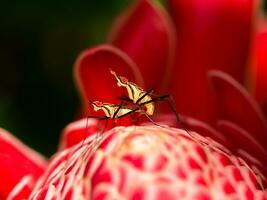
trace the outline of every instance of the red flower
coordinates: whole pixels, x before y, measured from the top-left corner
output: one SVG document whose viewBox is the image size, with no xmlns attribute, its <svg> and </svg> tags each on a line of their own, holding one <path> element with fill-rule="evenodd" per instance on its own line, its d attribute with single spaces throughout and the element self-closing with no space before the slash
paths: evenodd
<svg viewBox="0 0 267 200">
<path fill-rule="evenodd" d="M 243 159 L 233 156 L 227 149 L 210 139 L 203 137 L 196 133 L 191 132 L 192 137 L 186 132 L 179 129 L 163 128 L 155 126 L 131 126 L 127 127 L 118 127 L 104 133 L 97 145 L 94 134 L 88 137 L 85 141 L 64 150 L 55 155 L 45 173 L 39 180 L 36 186 L 30 196 L 29 200 L 44 199 L 138 199 L 166 199 L 170 200 L 181 199 L 266 199 L 267 195 L 263 190 L 262 179 L 249 167 L 248 167 Z M 71 133 L 79 131 L 85 127 L 86 121 L 83 119 L 72 124 L 65 130 L 65 135 L 71 135 Z M 90 121 L 90 127 L 94 121 Z"/>
<path fill-rule="evenodd" d="M 107 44 L 84 51 L 78 58 L 75 64 L 75 79 L 86 110 L 88 99 L 114 103 L 121 92 L 107 68 L 111 68 L 147 90 L 153 88 L 157 94 L 170 93 L 174 98 L 178 111 L 182 116 L 183 122 L 191 132 L 192 138 L 184 131 L 176 129 L 147 126 L 116 128 L 104 133 L 98 144 L 96 137 L 98 122 L 90 119 L 87 127 L 84 119 L 71 124 L 65 129 L 61 143 L 61 150 L 52 157 L 47 168 L 32 190 L 36 178 L 43 172 L 45 163 L 40 168 L 34 158 L 25 170 L 21 164 L 17 176 L 13 167 L 5 167 L 0 173 L 10 172 L 7 177 L 16 177 L 6 181 L 8 186 L 0 184 L 0 198 L 19 199 L 23 197 L 31 199 L 98 199 L 221 199 L 267 199 L 265 186 L 267 173 L 267 127 L 266 118 L 267 108 L 265 92 L 266 84 L 266 75 L 267 29 L 253 30 L 255 1 L 251 0 L 224 0 L 220 1 L 208 0 L 168 0 L 172 17 L 161 7 L 150 0 L 139 0 L 136 4 L 124 13 L 115 24 Z M 161 112 L 156 114 L 155 120 L 175 127 L 177 123 L 169 109 L 162 106 Z M 13 158 L 15 163 L 28 161 L 29 157 L 17 158 L 21 154 L 5 151 L 7 155 Z M 245 71 L 253 71 L 245 78 Z M 85 131 L 89 132 L 85 141 Z M 6 160 L 4 166 L 9 166 Z"/>
<path fill-rule="evenodd" d="M 0 178 L 0 199 L 22 199 L 28 196 L 35 185 L 37 178 L 42 174 L 45 169 L 47 164 L 45 159 L 41 156 L 23 144 L 6 131 L 0 128 Z"/>
<path fill-rule="evenodd" d="M 171 94 L 174 98 L 178 112 L 183 115 L 183 119 L 187 126 L 203 135 L 212 137 L 229 148 L 237 154 L 241 154 L 251 161 L 253 155 L 253 163 L 262 168 L 267 175 L 267 149 L 267 128 L 266 113 L 262 111 L 267 108 L 266 100 L 267 74 L 266 55 L 267 51 L 266 40 L 266 25 L 261 25 L 260 30 L 254 28 L 257 21 L 253 15 L 256 7 L 256 2 L 249 0 L 242 1 L 236 0 L 225 0 L 220 2 L 209 0 L 169 0 L 169 6 L 173 17 L 168 15 L 163 8 L 149 0 L 140 0 L 132 7 L 125 11 L 117 21 L 108 40 L 111 45 L 103 45 L 84 51 L 79 57 L 75 65 L 75 75 L 85 106 L 88 99 L 94 99 L 106 102 L 114 102 L 120 92 L 108 70 L 111 67 L 120 74 L 137 83 L 147 90 L 153 88 L 159 94 Z M 254 101 L 254 93 L 258 101 Z M 250 70 L 254 73 L 245 73 Z M 165 112 L 170 112 L 163 108 Z"/>
</svg>

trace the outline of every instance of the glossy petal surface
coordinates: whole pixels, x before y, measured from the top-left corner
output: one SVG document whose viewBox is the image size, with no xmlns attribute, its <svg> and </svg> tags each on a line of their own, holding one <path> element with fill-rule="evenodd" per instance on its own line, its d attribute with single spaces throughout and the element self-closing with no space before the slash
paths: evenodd
<svg viewBox="0 0 267 200">
<path fill-rule="evenodd" d="M 9 194 L 15 185 L 19 183 L 25 176 L 30 175 L 36 180 L 43 172 L 46 166 L 46 162 L 44 158 L 23 144 L 19 141 L 13 136 L 9 133 L 3 129 L 0 129 L 0 178 L 0 199 L 6 199 Z"/>
<path fill-rule="evenodd" d="M 258 31 L 255 38 L 254 57 L 254 62 L 252 66 L 253 67 L 252 72 L 253 78 L 252 76 L 253 82 L 252 91 L 254 92 L 256 100 L 261 103 L 262 103 L 267 100 L 267 55 L 267 23 L 263 24 L 262 24 Z"/>
<path fill-rule="evenodd" d="M 218 121 L 218 124 L 219 128 L 224 134 L 226 138 L 231 138 L 231 141 L 233 141 L 235 146 L 235 150 L 242 149 L 249 153 L 259 160 L 261 160 L 262 158 L 263 163 L 267 164 L 267 152 L 263 146 L 256 140 L 252 137 L 252 135 L 240 127 L 233 123 L 228 121 L 220 120 L 222 121 Z"/>
<path fill-rule="evenodd" d="M 244 128 L 247 132 L 251 133 L 251 136 L 261 143 L 264 147 L 267 143 L 267 124 L 263 114 L 259 108 L 256 102 L 252 99 L 244 88 L 231 77 L 225 73 L 218 71 L 213 71 L 209 73 L 211 82 L 214 87 L 214 91 L 216 96 L 217 104 L 217 111 L 220 119 L 228 120 L 233 122 L 239 126 Z"/>
<path fill-rule="evenodd" d="M 63 149 L 68 148 L 78 143 L 83 140 L 87 137 L 94 135 L 97 130 L 99 125 L 100 125 L 96 119 L 90 119 L 84 118 L 77 121 L 71 123 L 63 130 L 62 137 L 60 141 L 60 149 Z"/>
<path fill-rule="evenodd" d="M 110 74 L 109 68 L 110 68 L 117 72 L 119 75 L 127 77 L 130 80 L 138 84 L 142 87 L 143 85 L 143 81 L 138 69 L 130 58 L 124 53 L 118 49 L 114 47 L 107 45 L 102 45 L 100 46 L 86 50 L 82 53 L 80 55 L 75 63 L 74 74 L 77 85 L 83 99 L 84 106 L 88 104 L 88 100 L 96 100 L 104 102 L 113 103 L 116 101 L 116 97 L 122 95 L 122 90 L 117 86 L 115 77 Z"/>
<path fill-rule="evenodd" d="M 168 15 L 158 3 L 158 5 L 151 0 L 138 0 L 134 6 L 125 11 L 115 24 L 114 28 L 110 37 L 110 42 L 128 54 L 135 62 L 140 70 L 142 75 L 145 80 L 145 89 L 155 89 L 157 92 L 165 86 L 166 87 L 166 76 L 170 75 L 174 57 L 173 59 L 175 48 L 175 37 L 174 28 L 170 20 Z M 165 85 L 161 84 L 165 81 Z"/>
<path fill-rule="evenodd" d="M 211 69 L 219 69 L 228 73 L 241 83 L 243 83 L 244 77 L 244 71 L 248 61 L 249 47 L 251 42 L 252 24 L 254 5 L 254 0 L 222 0 L 218 1 L 210 0 L 169 0 L 170 9 L 176 25 L 177 35 L 177 46 L 175 70 L 173 74 L 170 89 L 171 94 L 174 96 L 178 109 L 182 114 L 206 121 L 212 120 L 214 115 L 213 110 L 212 103 L 207 80 L 207 72 Z"/>
</svg>

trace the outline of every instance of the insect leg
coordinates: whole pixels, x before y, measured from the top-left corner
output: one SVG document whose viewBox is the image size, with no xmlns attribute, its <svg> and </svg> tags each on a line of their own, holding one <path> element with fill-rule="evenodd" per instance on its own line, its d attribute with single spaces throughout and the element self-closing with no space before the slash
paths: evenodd
<svg viewBox="0 0 267 200">
<path fill-rule="evenodd" d="M 113 119 L 117 118 L 117 115 L 120 109 L 121 109 L 123 105 L 122 101 L 119 106 L 114 113 L 112 117 Z"/>
<path fill-rule="evenodd" d="M 105 120 L 109 118 L 110 117 L 104 116 L 87 116 L 87 120 L 89 118 L 96 118 L 100 120 Z"/>
<path fill-rule="evenodd" d="M 107 116 L 87 116 L 86 119 L 86 124 L 84 132 L 84 138 L 80 144 L 76 147 L 71 150 L 71 153 L 69 153 L 67 159 L 66 164 L 63 170 L 64 170 L 64 175 L 67 175 L 69 173 L 69 169 L 71 168 L 73 158 L 72 157 L 74 153 L 77 149 L 79 149 L 83 147 L 86 139 L 87 137 L 88 120 L 90 118 L 96 118 L 102 120 L 108 119 L 105 117 Z M 84 160 L 85 154 L 85 153 L 89 147 L 86 147 L 81 153 L 81 159 Z M 66 176 L 62 176 L 62 181 L 64 181 L 65 177 Z M 99 127 L 99 124 L 98 125 Z"/>
<path fill-rule="evenodd" d="M 107 126 L 107 124 L 109 117 L 105 116 L 87 116 L 87 121 L 90 118 L 97 118 L 98 120 L 97 130 L 95 134 L 95 137 L 91 143 L 91 144 L 86 146 L 86 147 L 81 154 L 82 156 L 82 161 L 85 163 L 86 158 L 90 158 L 91 155 L 96 151 L 101 140 L 102 134 L 105 130 Z M 105 120 L 105 127 L 100 131 L 99 132 L 100 126 L 100 121 L 103 121 L 101 120 Z M 85 140 L 83 140 L 82 147 L 83 145 Z M 86 129 L 87 131 L 87 128 Z"/>
<path fill-rule="evenodd" d="M 163 126 L 158 124 L 155 122 L 154 121 L 146 112 L 142 111 L 141 113 L 145 115 L 151 122 L 152 123 L 157 126 L 162 127 L 160 128 L 165 128 Z"/>
<path fill-rule="evenodd" d="M 87 136 L 88 119 L 91 118 L 95 118 L 99 120 L 97 126 L 96 139 L 97 141 L 98 137 L 99 131 L 98 132 L 100 125 L 100 121 L 102 120 L 106 120 L 107 123 L 107 119 L 110 117 L 104 116 L 87 116 L 86 119 L 87 117 L 86 122 L 86 126 L 85 130 L 84 139 L 81 145 L 81 148 L 84 144 L 85 140 Z"/>
<path fill-rule="evenodd" d="M 175 103 L 171 95 L 167 94 L 168 95 L 159 96 L 155 97 L 148 101 L 141 104 L 139 105 L 142 106 L 143 106 L 149 103 L 154 102 L 162 101 L 166 100 L 168 104 L 168 105 L 175 114 L 177 121 L 184 130 L 188 132 L 188 131 L 182 121 L 176 109 Z"/>
</svg>

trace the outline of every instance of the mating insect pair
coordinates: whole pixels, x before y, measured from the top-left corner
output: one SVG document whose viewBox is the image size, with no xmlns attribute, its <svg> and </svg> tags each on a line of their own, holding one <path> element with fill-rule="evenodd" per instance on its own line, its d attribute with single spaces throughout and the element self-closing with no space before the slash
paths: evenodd
<svg viewBox="0 0 267 200">
<path fill-rule="evenodd" d="M 170 95 L 169 94 L 161 96 L 157 96 L 153 95 L 153 89 L 145 91 L 140 87 L 134 83 L 130 82 L 127 78 L 117 75 L 114 71 L 110 69 L 111 74 L 116 78 L 118 86 L 126 88 L 128 96 L 117 97 L 122 101 L 119 105 L 107 103 L 103 103 L 98 101 L 93 101 L 89 100 L 89 102 L 93 107 L 95 111 L 102 110 L 106 116 L 86 116 L 89 118 L 97 118 L 101 120 L 114 119 L 118 119 L 136 112 L 146 115 L 146 116 L 151 122 L 155 124 L 155 123 L 151 118 L 155 111 L 155 103 L 160 101 L 167 100 L 168 104 L 174 113 L 179 124 L 181 124 L 180 118 L 175 108 L 174 104 Z"/>
<path fill-rule="evenodd" d="M 118 87 L 123 87 L 127 89 L 128 96 L 124 95 L 118 98 L 122 102 L 118 105 L 116 104 L 104 103 L 97 101 L 93 101 L 89 100 L 89 103 L 94 107 L 92 108 L 96 111 L 102 110 L 104 112 L 104 116 L 87 116 L 86 123 L 84 138 L 80 145 L 75 147 L 70 155 L 64 168 L 64 174 L 67 175 L 70 170 L 68 169 L 73 169 L 73 166 L 79 158 L 84 167 L 76 169 L 85 170 L 87 164 L 86 160 L 91 157 L 98 148 L 104 136 L 100 134 L 106 129 L 106 125 L 102 131 L 96 131 L 94 139 L 88 138 L 90 142 L 86 141 L 88 121 L 89 118 L 95 118 L 101 120 L 106 120 L 106 123 L 110 119 L 116 120 L 135 113 L 146 116 L 151 122 L 158 126 L 151 118 L 154 114 L 155 110 L 155 103 L 165 100 L 169 103 L 168 104 L 175 114 L 178 122 L 182 126 L 181 121 L 177 112 L 176 111 L 174 104 L 170 95 L 156 96 L 153 93 L 153 89 L 145 91 L 140 87 L 134 83 L 130 82 L 124 77 L 117 75 L 114 71 L 110 70 L 110 73 L 116 78 Z M 78 158 L 74 153 L 76 149 L 81 149 L 80 153 Z M 62 176 L 62 181 L 65 181 L 65 176 Z M 98 127 L 100 124 L 98 120 L 98 122 Z"/>
<path fill-rule="evenodd" d="M 86 128 L 83 142 L 82 142 L 81 146 L 83 146 L 87 133 L 86 133 L 88 121 L 89 118 L 95 118 L 101 120 L 106 120 L 105 128 L 101 131 L 97 131 L 92 146 L 86 148 L 90 149 L 84 157 L 89 157 L 97 148 L 102 138 L 102 134 L 106 128 L 108 119 L 112 119 L 116 121 L 119 119 L 129 115 L 130 116 L 133 114 L 140 114 L 138 116 L 144 115 L 154 124 L 158 126 L 163 127 L 162 126 L 154 122 L 151 117 L 154 115 L 155 109 L 155 103 L 161 101 L 166 100 L 169 106 L 176 116 L 177 121 L 181 127 L 185 129 L 175 108 L 173 100 L 169 94 L 161 96 L 157 96 L 153 94 L 153 89 L 145 91 L 140 87 L 134 83 L 130 82 L 127 78 L 117 75 L 114 71 L 110 69 L 110 73 L 114 76 L 117 81 L 117 86 L 126 88 L 128 96 L 124 95 L 118 98 L 122 102 L 119 104 L 103 103 L 99 101 L 95 101 L 89 100 L 89 102 L 93 107 L 94 111 L 102 110 L 105 115 L 103 116 L 87 116 Z M 100 124 L 98 120 L 98 129 Z"/>
<path fill-rule="evenodd" d="M 116 78 L 118 87 L 123 87 L 127 89 L 128 96 L 124 95 L 117 98 L 122 101 L 119 105 L 115 104 L 103 103 L 99 101 L 95 101 L 89 100 L 89 102 L 93 107 L 94 111 L 102 110 L 105 115 L 103 116 L 87 116 L 85 132 L 84 139 L 81 144 L 78 148 L 83 148 L 81 159 L 84 161 L 92 155 L 97 149 L 103 138 L 104 137 L 100 134 L 106 129 L 106 125 L 102 131 L 97 131 L 95 134 L 95 138 L 90 143 L 86 142 L 88 119 L 91 118 L 95 118 L 101 120 L 105 120 L 112 119 L 116 121 L 117 119 L 122 118 L 128 115 L 135 113 L 146 116 L 151 122 L 158 126 L 151 118 L 155 111 L 155 103 L 165 100 L 169 103 L 168 104 L 174 113 L 179 124 L 186 130 L 182 125 L 182 123 L 173 103 L 171 96 L 169 94 L 161 96 L 157 96 L 153 94 L 153 89 L 145 91 L 140 87 L 134 83 L 130 82 L 124 77 L 118 75 L 112 70 L 109 71 Z M 66 166 L 71 165 L 72 160 L 70 159 L 66 165 Z M 98 129 L 100 124 L 98 120 Z M 66 167 L 65 171 L 69 171 L 66 169 L 69 167 Z M 85 164 L 87 162 L 82 162 Z"/>
</svg>

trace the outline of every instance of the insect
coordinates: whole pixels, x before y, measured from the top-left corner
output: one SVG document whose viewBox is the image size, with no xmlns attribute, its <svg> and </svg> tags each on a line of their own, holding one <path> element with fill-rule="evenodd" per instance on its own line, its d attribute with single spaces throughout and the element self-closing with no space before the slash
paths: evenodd
<svg viewBox="0 0 267 200">
<path fill-rule="evenodd" d="M 144 106 L 146 110 L 143 113 L 153 122 L 149 116 L 153 115 L 155 110 L 155 106 L 154 102 L 166 100 L 168 104 L 171 109 L 175 114 L 177 120 L 181 127 L 185 129 L 185 128 L 175 108 L 174 102 L 171 96 L 172 95 L 166 94 L 168 95 L 159 96 L 153 95 L 154 90 L 152 89 L 145 91 L 140 87 L 134 83 L 129 81 L 128 80 L 128 79 L 122 76 L 117 75 L 116 72 L 111 69 L 110 68 L 110 73 L 115 76 L 115 77 L 117 81 L 117 85 L 120 87 L 125 87 L 127 91 L 128 95 L 128 97 L 124 95 L 124 96 L 118 98 L 124 101 L 129 102 L 136 106 L 138 106 L 141 111 Z"/>
<path fill-rule="evenodd" d="M 139 108 L 136 108 L 128 106 L 122 104 L 118 105 L 115 104 L 103 103 L 99 101 L 93 101 L 89 100 L 89 102 L 93 107 L 95 111 L 102 110 L 105 114 L 105 116 L 88 116 L 88 118 L 94 118 L 103 119 L 103 120 L 111 118 L 112 119 L 116 119 L 121 118 L 123 117 L 139 110 Z"/>
<path fill-rule="evenodd" d="M 89 102 L 93 107 L 94 111 L 98 111 L 101 110 L 104 112 L 105 116 L 87 116 L 86 126 L 85 131 L 85 138 L 84 136 L 85 139 L 87 134 L 86 134 L 88 122 L 89 117 L 90 118 L 95 118 L 99 119 L 98 124 L 98 128 L 100 123 L 100 120 L 105 120 L 106 122 L 104 129 L 102 131 L 98 131 L 95 135 L 93 146 L 91 146 L 91 149 L 89 155 L 90 155 L 95 151 L 97 147 L 100 143 L 101 138 L 101 133 L 103 133 L 107 126 L 107 120 L 110 119 L 114 119 L 116 120 L 132 113 L 137 112 L 141 112 L 140 108 L 138 107 L 133 107 L 125 105 L 122 103 L 119 105 L 107 103 L 103 103 L 99 101 L 95 101 L 89 100 Z M 85 140 L 84 139 L 81 145 L 82 147 L 83 145 Z"/>
<path fill-rule="evenodd" d="M 167 100 L 168 104 L 171 108 L 175 114 L 178 122 L 182 127 L 182 123 L 178 114 L 176 111 L 174 104 L 170 95 L 169 94 L 161 96 L 157 96 L 153 94 L 153 89 L 146 91 L 134 83 L 130 82 L 127 78 L 117 75 L 114 71 L 110 69 L 110 73 L 114 76 L 117 81 L 117 86 L 126 88 L 128 96 L 124 95 L 118 98 L 123 101 L 119 104 L 103 103 L 99 101 L 95 101 L 89 100 L 89 102 L 92 106 L 94 111 L 102 110 L 105 116 L 87 116 L 87 119 L 85 133 L 85 138 L 86 138 L 87 123 L 89 118 L 94 118 L 101 120 L 105 120 L 112 119 L 116 120 L 132 114 L 135 113 L 145 114 L 151 122 L 158 126 L 153 120 L 149 117 L 154 115 L 155 109 L 155 102 Z M 107 124 L 106 124 L 104 129 L 101 131 L 97 131 L 93 144 L 89 146 L 86 146 L 86 148 L 83 152 L 82 160 L 84 160 L 92 155 L 97 149 L 102 139 L 102 133 L 105 129 Z M 83 146 L 85 139 L 80 145 Z"/>
<path fill-rule="evenodd" d="M 140 87 L 134 83 L 130 82 L 127 78 L 120 76 L 117 75 L 114 71 L 110 69 L 110 73 L 115 76 L 115 77 L 117 81 L 117 85 L 120 87 L 124 87 L 127 89 L 128 97 L 127 96 L 123 96 L 121 99 L 123 100 L 130 101 L 134 104 L 137 105 L 141 105 L 145 106 L 146 110 L 146 114 L 150 115 L 151 116 L 153 115 L 155 110 L 155 106 L 152 99 L 150 95 L 153 91 L 154 90 L 150 90 L 146 92 Z"/>
</svg>

